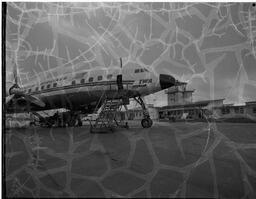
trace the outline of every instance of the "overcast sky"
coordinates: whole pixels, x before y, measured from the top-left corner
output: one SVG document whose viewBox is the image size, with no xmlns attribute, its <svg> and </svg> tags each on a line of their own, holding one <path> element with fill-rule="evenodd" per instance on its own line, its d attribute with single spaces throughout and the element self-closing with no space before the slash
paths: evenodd
<svg viewBox="0 0 256 199">
<path fill-rule="evenodd" d="M 195 89 L 194 100 L 216 99 L 225 98 L 227 103 L 241 103 L 248 101 L 256 100 L 256 10 L 251 3 L 191 3 L 187 4 L 183 3 L 67 3 L 26 3 L 8 3 L 7 32 L 7 71 L 12 71 L 13 62 L 17 62 L 23 84 L 29 82 L 39 73 L 44 77 L 56 76 L 67 72 L 99 67 L 110 67 L 119 65 L 119 57 L 123 57 L 124 63 L 135 62 L 144 67 L 151 67 L 158 73 L 170 74 L 182 81 L 188 81 L 190 89 Z M 148 102 L 163 106 L 166 102 L 166 96 L 161 92 L 156 95 L 152 95 L 148 98 Z M 44 72 L 52 69 L 51 73 Z"/>
</svg>

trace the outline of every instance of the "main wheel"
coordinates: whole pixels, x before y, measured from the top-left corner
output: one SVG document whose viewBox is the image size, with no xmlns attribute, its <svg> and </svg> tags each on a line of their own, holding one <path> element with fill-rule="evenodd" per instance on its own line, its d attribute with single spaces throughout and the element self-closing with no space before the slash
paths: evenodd
<svg viewBox="0 0 256 199">
<path fill-rule="evenodd" d="M 144 118 L 143 120 L 142 118 L 141 124 L 143 128 L 150 128 L 152 126 L 153 122 L 150 118 Z"/>
<path fill-rule="evenodd" d="M 82 126 L 82 122 L 79 118 L 78 122 L 78 126 Z"/>
<path fill-rule="evenodd" d="M 70 118 L 69 123 L 68 121 L 68 126 L 71 127 L 75 126 L 76 120 L 74 118 Z"/>
</svg>

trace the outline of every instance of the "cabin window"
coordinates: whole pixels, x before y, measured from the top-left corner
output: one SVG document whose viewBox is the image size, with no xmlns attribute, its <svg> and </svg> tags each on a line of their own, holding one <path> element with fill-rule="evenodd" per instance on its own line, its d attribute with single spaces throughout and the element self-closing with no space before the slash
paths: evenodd
<svg viewBox="0 0 256 199">
<path fill-rule="evenodd" d="M 234 107 L 235 113 L 239 113 L 239 108 L 238 107 Z"/>
<path fill-rule="evenodd" d="M 149 72 L 146 68 L 142 68 L 140 69 L 135 69 L 135 73 Z"/>
<path fill-rule="evenodd" d="M 57 83 L 55 83 L 54 82 L 53 87 L 56 87 L 57 85 Z"/>
<path fill-rule="evenodd" d="M 29 89 L 28 92 L 29 94 L 31 91 L 31 89 Z"/>
<path fill-rule="evenodd" d="M 103 77 L 102 76 L 98 76 L 98 79 L 99 81 L 102 80 Z"/>
<path fill-rule="evenodd" d="M 76 81 L 74 79 L 72 82 L 72 85 L 75 85 L 76 83 Z"/>
<path fill-rule="evenodd" d="M 93 82 L 93 77 L 90 77 L 88 81 L 91 82 Z"/>
<path fill-rule="evenodd" d="M 244 111 L 243 107 L 240 107 L 240 110 L 239 110 L 242 115 L 244 112 Z"/>
<path fill-rule="evenodd" d="M 45 89 L 44 88 L 44 86 L 41 86 L 41 90 Z"/>
<path fill-rule="evenodd" d="M 81 79 L 80 83 L 83 84 L 85 83 L 85 79 Z"/>
<path fill-rule="evenodd" d="M 49 85 L 48 83 L 47 88 L 50 88 L 50 84 Z"/>
<path fill-rule="evenodd" d="M 114 76 L 112 74 L 108 74 L 107 77 L 107 79 L 110 79 Z"/>
<path fill-rule="evenodd" d="M 37 87 L 36 86 L 35 91 L 38 91 L 39 88 Z"/>
</svg>

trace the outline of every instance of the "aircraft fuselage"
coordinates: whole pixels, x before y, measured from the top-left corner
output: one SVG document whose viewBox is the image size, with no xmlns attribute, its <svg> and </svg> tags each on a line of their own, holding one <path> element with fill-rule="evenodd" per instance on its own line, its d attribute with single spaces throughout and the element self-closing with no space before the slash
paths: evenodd
<svg viewBox="0 0 256 199">
<path fill-rule="evenodd" d="M 45 103 L 45 107 L 40 107 L 30 104 L 29 109 L 32 111 L 36 111 L 53 109 L 64 108 L 71 110 L 83 110 L 88 105 L 94 106 L 101 98 L 103 94 L 113 95 L 118 92 L 118 87 L 116 79 L 117 75 L 122 74 L 123 90 L 126 91 L 126 96 L 130 98 L 138 95 L 143 96 L 148 95 L 169 87 L 175 84 L 175 80 L 173 77 L 166 75 L 161 75 L 157 74 L 153 71 L 150 71 L 137 65 L 127 65 L 123 69 L 118 68 L 94 69 L 81 71 L 79 72 L 66 74 L 60 77 L 53 78 L 45 81 L 38 81 L 30 84 L 23 87 L 25 93 L 37 97 Z M 17 107 L 16 105 L 15 109 L 8 108 L 9 112 L 22 112 L 28 109 L 27 106 Z"/>
</svg>

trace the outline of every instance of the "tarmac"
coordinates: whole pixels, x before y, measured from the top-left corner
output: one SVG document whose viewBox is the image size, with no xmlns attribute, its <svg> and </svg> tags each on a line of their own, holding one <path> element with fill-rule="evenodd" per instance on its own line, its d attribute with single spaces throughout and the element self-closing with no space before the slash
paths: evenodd
<svg viewBox="0 0 256 199">
<path fill-rule="evenodd" d="M 143 129 L 138 122 L 134 122 L 129 129 L 117 129 L 114 133 L 104 134 L 90 134 L 88 126 L 69 128 L 54 128 L 50 129 L 37 127 L 24 129 L 10 129 L 5 131 L 5 177 L 4 187 L 8 197 L 138 197 L 177 197 L 230 198 L 256 198 L 256 123 L 191 123 L 181 122 L 177 123 L 157 122 L 149 129 Z"/>
</svg>

